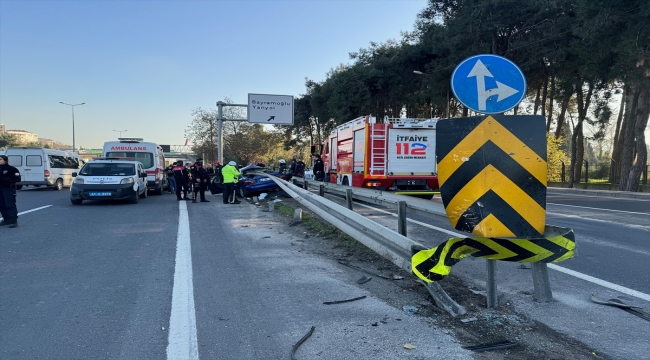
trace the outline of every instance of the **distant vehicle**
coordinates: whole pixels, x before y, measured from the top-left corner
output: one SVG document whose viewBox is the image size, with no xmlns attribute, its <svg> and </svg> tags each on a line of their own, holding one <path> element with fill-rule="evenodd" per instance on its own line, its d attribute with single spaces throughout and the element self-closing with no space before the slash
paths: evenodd
<svg viewBox="0 0 650 360">
<path fill-rule="evenodd" d="M 133 158 L 137 161 L 141 162 L 147 174 L 147 188 L 153 191 L 157 195 L 162 195 L 164 189 L 168 187 L 168 182 L 165 170 L 165 159 L 162 147 L 154 143 L 148 142 L 144 142 L 142 138 L 118 138 L 118 141 L 113 141 L 105 142 L 102 153 L 103 157 Z"/>
<path fill-rule="evenodd" d="M 78 154 L 73 152 L 43 148 L 27 147 L 10 147 L 5 151 L 9 164 L 17 168 L 21 174 L 22 180 L 17 183 L 17 189 L 30 185 L 36 187 L 46 186 L 58 190 L 71 186 L 73 181 L 72 173 L 80 168 L 81 159 Z"/>
<path fill-rule="evenodd" d="M 139 199 L 147 197 L 147 188 L 146 183 L 147 175 L 144 169 L 143 164 L 133 158 L 105 158 L 103 157 L 94 159 L 83 166 L 79 173 L 75 172 L 72 175 L 75 179 L 70 190 L 70 200 L 73 205 L 79 205 L 85 200 L 128 200 L 132 203 L 138 203 Z"/>
<path fill-rule="evenodd" d="M 265 193 L 282 190 L 269 176 L 252 174 L 254 172 L 262 172 L 285 180 L 285 175 L 253 165 L 250 165 L 240 169 L 240 175 L 238 186 L 239 191 L 238 196 L 243 197 L 249 197 L 256 196 L 262 193 Z M 222 193 L 222 185 L 219 181 L 219 177 L 215 176 L 212 180 L 209 190 L 213 194 L 218 194 Z"/>
<path fill-rule="evenodd" d="M 437 175 L 436 154 L 436 118 L 424 119 L 390 118 L 386 117 L 381 121 L 372 116 L 363 116 L 335 127 L 322 145 L 321 157 L 324 163 L 325 172 L 329 182 L 342 185 L 392 191 L 398 194 L 406 194 L 431 199 L 439 188 Z"/>
</svg>

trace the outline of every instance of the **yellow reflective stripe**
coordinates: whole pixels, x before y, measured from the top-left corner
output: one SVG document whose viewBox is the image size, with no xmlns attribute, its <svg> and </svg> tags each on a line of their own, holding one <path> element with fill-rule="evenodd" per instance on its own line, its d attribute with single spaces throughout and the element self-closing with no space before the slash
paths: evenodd
<svg viewBox="0 0 650 360">
<path fill-rule="evenodd" d="M 458 221 L 470 207 L 488 191 L 492 190 L 506 202 L 532 226 L 539 232 L 543 234 L 546 210 L 541 206 L 519 187 L 494 167 L 489 165 L 465 185 L 454 197 L 445 208 L 452 226 L 456 227 Z"/>
<path fill-rule="evenodd" d="M 515 235 L 500 221 L 491 213 L 477 224 L 473 229 L 472 233 L 483 236 L 490 237 L 492 233 L 507 237 L 514 237 Z"/>
<path fill-rule="evenodd" d="M 438 178 L 441 187 L 446 181 L 464 162 L 463 158 L 468 158 L 488 141 L 491 141 L 509 155 L 539 181 L 546 186 L 547 184 L 546 161 L 533 151 L 524 143 L 492 117 L 488 116 L 443 158 L 438 165 L 438 169 L 445 169 L 444 173 L 439 171 Z"/>
</svg>

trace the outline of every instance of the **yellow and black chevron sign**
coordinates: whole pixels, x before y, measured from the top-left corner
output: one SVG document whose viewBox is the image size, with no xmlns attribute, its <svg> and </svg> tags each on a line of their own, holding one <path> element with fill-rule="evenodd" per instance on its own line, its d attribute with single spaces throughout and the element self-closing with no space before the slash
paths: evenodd
<svg viewBox="0 0 650 360">
<path fill-rule="evenodd" d="M 506 239 L 482 237 L 464 238 L 452 238 L 432 249 L 425 249 L 417 248 L 413 249 L 412 264 L 412 270 L 414 274 L 424 281 L 428 282 L 439 281 L 450 273 L 451 267 L 466 256 L 478 257 L 493 260 L 517 262 L 542 262 L 546 263 L 563 261 L 573 257 L 575 248 L 575 237 L 572 229 L 552 227 L 547 227 L 544 237 L 527 239 Z"/>
<path fill-rule="evenodd" d="M 546 209 L 547 164 L 545 119 L 541 116 L 515 116 L 493 115 L 444 120 L 437 123 L 436 150 L 438 158 L 438 177 L 441 195 L 448 217 L 453 227 L 459 230 L 489 237 L 539 237 L 544 232 Z"/>
</svg>

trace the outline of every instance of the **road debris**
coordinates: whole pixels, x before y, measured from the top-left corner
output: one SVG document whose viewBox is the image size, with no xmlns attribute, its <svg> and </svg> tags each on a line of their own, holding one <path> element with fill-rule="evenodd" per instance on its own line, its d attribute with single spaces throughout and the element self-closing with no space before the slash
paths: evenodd
<svg viewBox="0 0 650 360">
<path fill-rule="evenodd" d="M 358 284 L 363 284 L 368 282 L 372 280 L 372 278 L 364 275 L 358 280 L 357 281 Z"/>
<path fill-rule="evenodd" d="M 650 313 L 643 311 L 641 307 L 632 305 L 626 304 L 616 298 L 607 300 L 601 299 L 592 294 L 591 301 L 598 304 L 612 306 L 617 307 L 629 313 L 642 318 L 646 320 L 650 321 Z"/>
<path fill-rule="evenodd" d="M 295 355 L 295 353 L 300 346 L 312 335 L 315 329 L 315 326 L 312 326 L 309 332 L 306 334 L 295 344 L 294 345 L 292 349 L 291 359 L 294 360 L 296 360 Z"/>
<path fill-rule="evenodd" d="M 484 344 L 469 346 L 463 346 L 464 349 L 471 350 L 477 352 L 491 351 L 504 349 L 513 347 L 518 344 L 507 340 L 503 340 L 501 341 L 492 343 Z"/>
<path fill-rule="evenodd" d="M 461 319 L 461 322 L 465 323 L 477 321 L 479 319 L 476 317 L 471 317 L 469 318 Z"/>
<path fill-rule="evenodd" d="M 390 280 L 392 280 L 392 278 L 384 275 L 374 273 L 366 270 L 362 268 L 351 264 L 346 261 L 340 260 L 338 260 L 338 263 L 345 266 L 361 271 L 374 276 Z"/>
<path fill-rule="evenodd" d="M 415 345 L 408 343 L 404 345 L 404 348 L 409 350 L 413 350 L 417 348 Z"/>
<path fill-rule="evenodd" d="M 403 310 L 407 315 L 412 316 L 418 312 L 419 310 L 417 307 L 409 305 L 405 305 L 407 306 L 403 306 Z"/>
<path fill-rule="evenodd" d="M 323 302 L 323 304 L 327 305 L 338 304 L 355 301 L 360 300 L 366 298 L 365 294 L 364 296 L 362 296 L 350 299 L 345 300 L 331 301 Z"/>
</svg>

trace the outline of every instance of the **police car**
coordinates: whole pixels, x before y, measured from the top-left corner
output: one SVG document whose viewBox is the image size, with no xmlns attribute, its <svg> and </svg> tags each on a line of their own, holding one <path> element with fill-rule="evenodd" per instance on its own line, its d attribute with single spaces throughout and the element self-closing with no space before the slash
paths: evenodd
<svg viewBox="0 0 650 360">
<path fill-rule="evenodd" d="M 85 200 L 127 200 L 132 203 L 137 203 L 139 199 L 147 197 L 147 188 L 146 179 L 147 175 L 141 163 L 132 158 L 113 158 L 106 157 L 102 158 L 97 158 L 85 164 L 78 173 L 73 172 L 72 175 L 75 179 L 70 189 L 70 199 L 72 204 L 77 205 L 81 204 Z"/>
</svg>

